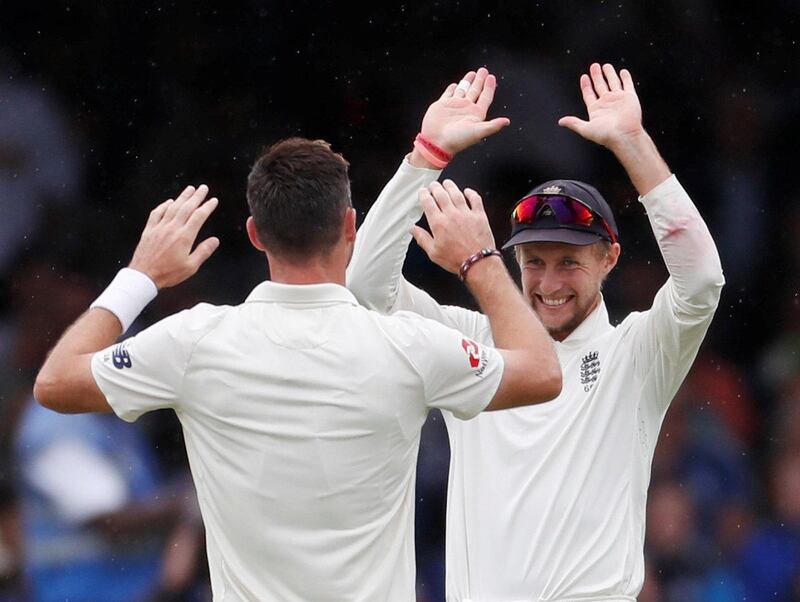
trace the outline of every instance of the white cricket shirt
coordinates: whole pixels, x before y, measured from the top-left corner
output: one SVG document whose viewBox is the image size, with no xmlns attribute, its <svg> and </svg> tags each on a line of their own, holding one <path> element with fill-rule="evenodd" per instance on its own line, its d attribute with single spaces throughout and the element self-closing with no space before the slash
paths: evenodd
<svg viewBox="0 0 800 602">
<path fill-rule="evenodd" d="M 652 458 L 662 420 L 671 400 L 688 371 L 713 316 L 724 281 L 716 248 L 703 220 L 674 175 L 641 198 L 670 274 L 649 311 L 632 313 L 617 327 L 610 325 L 603 301 L 566 340 L 554 343 L 563 373 L 563 392 L 552 402 L 482 415 L 465 424 L 444 412 L 451 446 L 446 533 L 446 589 L 448 602 L 579 602 L 635 600 L 644 579 L 643 548 L 646 498 Z M 414 168 L 405 161 L 371 210 L 358 235 L 347 283 L 362 303 L 381 311 L 410 310 L 459 329 L 486 345 L 492 341 L 487 317 L 458 307 L 444 307 L 403 279 L 401 269 L 410 236 L 407 229 L 420 218 L 416 191 L 434 179 L 439 172 Z"/>
<path fill-rule="evenodd" d="M 415 468 L 421 428 L 429 408 L 440 407 L 466 420 L 484 409 L 495 393 L 502 375 L 502 358 L 495 349 L 481 345 L 476 366 L 460 333 L 411 313 L 385 317 L 359 306 L 349 290 L 334 284 L 295 286 L 265 282 L 256 287 L 244 304 L 231 307 L 202 304 L 168 318 L 93 357 L 92 368 L 95 379 L 117 415 L 129 421 L 154 408 L 173 408 L 180 420 L 205 525 L 214 601 L 222 602 L 315 601 L 414 601 L 413 527 Z"/>
</svg>

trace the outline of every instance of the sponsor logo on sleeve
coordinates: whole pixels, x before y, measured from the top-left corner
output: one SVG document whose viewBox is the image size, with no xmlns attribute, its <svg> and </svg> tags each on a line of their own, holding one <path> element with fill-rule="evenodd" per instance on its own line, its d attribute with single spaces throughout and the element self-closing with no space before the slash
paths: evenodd
<svg viewBox="0 0 800 602">
<path fill-rule="evenodd" d="M 121 343 L 112 349 L 111 357 L 114 367 L 118 369 L 131 368 L 132 366 L 132 360 L 124 344 Z"/>
<path fill-rule="evenodd" d="M 487 351 L 475 342 L 469 339 L 463 338 L 462 341 L 462 347 L 466 353 L 470 367 L 474 369 L 477 377 L 482 378 L 487 368 L 489 359 Z"/>
</svg>

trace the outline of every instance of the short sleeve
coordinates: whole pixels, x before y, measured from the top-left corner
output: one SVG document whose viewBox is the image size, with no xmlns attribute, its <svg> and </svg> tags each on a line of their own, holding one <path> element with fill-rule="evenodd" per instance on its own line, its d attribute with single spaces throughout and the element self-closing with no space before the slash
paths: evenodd
<svg viewBox="0 0 800 602">
<path fill-rule="evenodd" d="M 91 364 L 93 377 L 115 413 L 124 420 L 133 422 L 141 415 L 152 410 L 175 407 L 190 354 L 192 345 L 183 334 L 183 322 L 187 312 L 180 312 L 153 325 L 134 336 L 94 354 Z"/>
<path fill-rule="evenodd" d="M 417 333 L 410 342 L 409 358 L 422 378 L 426 404 L 430 408 L 437 408 L 450 411 L 459 419 L 470 419 L 485 409 L 494 396 L 502 378 L 504 364 L 501 354 L 493 347 L 481 344 L 455 330 L 431 320 L 414 316 Z"/>
</svg>

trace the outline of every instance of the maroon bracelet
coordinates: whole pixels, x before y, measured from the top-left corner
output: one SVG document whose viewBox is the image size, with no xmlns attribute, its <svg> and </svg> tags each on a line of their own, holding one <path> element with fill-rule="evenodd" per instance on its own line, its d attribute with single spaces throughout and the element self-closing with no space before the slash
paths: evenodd
<svg viewBox="0 0 800 602">
<path fill-rule="evenodd" d="M 494 256 L 502 257 L 502 253 L 496 249 L 487 248 L 483 248 L 465 260 L 460 267 L 459 276 L 463 283 L 465 282 L 466 274 L 469 269 L 476 263 L 485 257 Z"/>
</svg>

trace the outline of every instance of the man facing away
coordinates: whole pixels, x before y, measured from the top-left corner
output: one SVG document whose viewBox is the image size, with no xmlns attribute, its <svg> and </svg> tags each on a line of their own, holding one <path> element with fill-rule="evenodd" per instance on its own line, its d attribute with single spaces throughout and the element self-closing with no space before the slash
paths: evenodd
<svg viewBox="0 0 800 602">
<path fill-rule="evenodd" d="M 444 410 L 451 446 L 446 534 L 446 595 L 448 602 L 634 601 L 644 580 L 643 546 L 646 498 L 654 449 L 664 414 L 693 361 L 715 311 L 724 281 L 716 247 L 695 206 L 664 162 L 642 124 L 641 109 L 629 71 L 595 64 L 579 80 L 589 120 L 565 116 L 558 123 L 611 150 L 626 170 L 644 206 L 670 275 L 648 311 L 631 313 L 618 327 L 611 326 L 600 290 L 620 255 L 617 228 L 609 206 L 595 188 L 573 180 L 556 180 L 536 187 L 513 208 L 511 237 L 504 247 L 514 248 L 521 271 L 523 295 L 553 337 L 563 373 L 563 392 L 551 403 L 460 421 Z M 491 344 L 495 329 L 486 316 L 457 307 L 444 307 L 402 278 L 401 270 L 410 232 L 432 259 L 447 250 L 414 223 L 430 208 L 427 192 L 418 199 L 409 189 L 430 185 L 432 192 L 453 190 L 453 182 L 431 183 L 451 156 L 469 145 L 440 126 L 457 112 L 466 112 L 493 76 L 482 68 L 449 88 L 427 111 L 415 149 L 380 196 L 365 220 L 348 273 L 348 285 L 363 304 L 388 313 L 408 309 L 457 329 L 484 344 Z"/>
<path fill-rule="evenodd" d="M 246 225 L 251 244 L 267 255 L 272 281 L 258 284 L 244 303 L 234 306 L 200 305 L 169 317 L 119 344 L 112 344 L 158 290 L 189 278 L 220 244 L 213 236 L 192 249 L 199 230 L 217 204 L 205 186 L 190 188 L 152 210 L 130 264 L 55 346 L 36 379 L 34 394 L 43 405 L 62 412 L 115 412 L 128 422 L 153 409 L 172 408 L 180 419 L 206 531 L 213 596 L 217 601 L 414 601 L 413 499 L 415 467 L 421 429 L 429 408 L 438 407 L 466 420 L 481 412 L 548 400 L 560 392 L 560 369 L 547 332 L 519 294 L 501 261 L 492 256 L 472 266 L 468 283 L 495 327 L 496 349 L 470 340 L 437 322 L 409 314 L 388 317 L 362 308 L 343 285 L 355 238 L 355 212 L 351 206 L 347 162 L 324 142 L 293 138 L 274 144 L 258 159 L 249 176 L 247 195 L 251 213 Z M 456 271 L 464 256 L 495 244 L 477 195 L 470 205 L 454 206 L 433 234 L 453 251 L 438 258 L 444 268 Z"/>
</svg>

